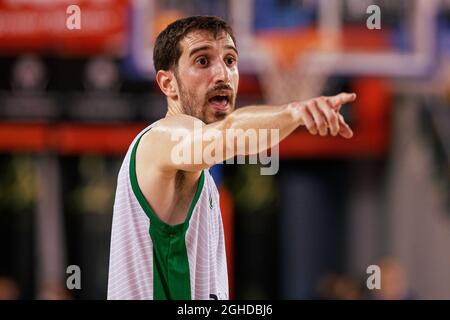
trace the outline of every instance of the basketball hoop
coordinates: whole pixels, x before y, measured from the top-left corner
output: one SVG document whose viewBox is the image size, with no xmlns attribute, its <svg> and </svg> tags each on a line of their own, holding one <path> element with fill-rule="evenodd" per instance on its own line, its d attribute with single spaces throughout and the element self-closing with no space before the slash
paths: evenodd
<svg viewBox="0 0 450 320">
<path fill-rule="evenodd" d="M 265 101 L 270 104 L 280 104 L 287 103 L 298 100 L 304 100 L 321 95 L 329 77 L 333 72 L 336 61 L 329 59 L 327 61 L 315 59 L 314 55 L 309 54 L 311 50 L 324 49 L 330 50 L 337 49 L 336 41 L 332 41 L 322 42 L 323 37 L 313 30 L 291 32 L 289 35 L 272 33 L 258 38 L 257 42 L 263 50 L 267 52 L 264 66 L 259 69 L 259 75 Z"/>
</svg>

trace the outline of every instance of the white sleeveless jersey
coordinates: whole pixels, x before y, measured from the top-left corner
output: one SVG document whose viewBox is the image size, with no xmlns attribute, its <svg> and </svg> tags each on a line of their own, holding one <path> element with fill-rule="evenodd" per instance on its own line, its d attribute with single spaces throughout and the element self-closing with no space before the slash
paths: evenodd
<svg viewBox="0 0 450 320">
<path fill-rule="evenodd" d="M 197 190 L 185 222 L 174 226 L 166 224 L 158 218 L 143 195 L 137 183 L 135 168 L 135 157 L 137 146 L 143 134 L 152 128 L 149 126 L 136 137 L 130 146 L 119 172 L 113 213 L 108 286 L 108 299 L 228 299 L 228 282 L 224 235 L 222 220 L 219 204 L 219 195 L 214 181 L 208 170 L 203 171 L 199 180 Z"/>
</svg>

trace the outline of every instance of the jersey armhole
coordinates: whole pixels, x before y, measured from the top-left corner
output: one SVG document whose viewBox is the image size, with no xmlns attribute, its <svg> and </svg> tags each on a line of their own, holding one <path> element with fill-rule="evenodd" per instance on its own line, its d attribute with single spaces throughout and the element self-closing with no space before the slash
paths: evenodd
<svg viewBox="0 0 450 320">
<path fill-rule="evenodd" d="M 137 139 L 132 149 L 130 160 L 129 170 L 130 180 L 133 192 L 137 199 L 141 207 L 144 211 L 152 224 L 163 231 L 172 234 L 181 232 L 186 230 L 187 228 L 194 209 L 197 203 L 202 191 L 204 183 L 204 170 L 202 170 L 197 186 L 196 192 L 190 206 L 188 213 L 184 222 L 176 225 L 170 225 L 166 223 L 160 219 L 152 208 L 143 194 L 140 188 L 137 180 L 136 169 L 136 153 L 138 145 L 143 135 L 148 132 L 152 128 L 150 127 L 141 134 Z"/>
</svg>

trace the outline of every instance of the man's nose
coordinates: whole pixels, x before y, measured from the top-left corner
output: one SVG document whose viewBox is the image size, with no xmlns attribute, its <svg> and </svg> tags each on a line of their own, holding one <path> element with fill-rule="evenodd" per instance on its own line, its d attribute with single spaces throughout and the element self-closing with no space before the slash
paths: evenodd
<svg viewBox="0 0 450 320">
<path fill-rule="evenodd" d="M 230 81 L 230 71 L 224 61 L 220 61 L 215 65 L 214 70 L 214 82 L 217 83 L 224 83 L 228 84 Z"/>
</svg>

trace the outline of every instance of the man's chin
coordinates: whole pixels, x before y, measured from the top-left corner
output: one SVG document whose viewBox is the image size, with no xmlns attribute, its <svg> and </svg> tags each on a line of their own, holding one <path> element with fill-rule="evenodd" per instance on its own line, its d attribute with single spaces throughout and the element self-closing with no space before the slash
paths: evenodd
<svg viewBox="0 0 450 320">
<path fill-rule="evenodd" d="M 209 124 L 214 123 L 218 121 L 222 120 L 227 116 L 225 115 L 222 116 L 218 115 L 211 115 L 203 119 L 202 119 L 205 124 Z"/>
<path fill-rule="evenodd" d="M 209 122 L 207 123 L 211 123 L 216 122 L 222 120 L 228 115 L 231 113 L 231 109 L 226 110 L 228 111 L 216 111 L 209 116 L 208 118 Z"/>
<path fill-rule="evenodd" d="M 213 123 L 222 120 L 233 111 L 233 107 L 229 107 L 224 110 L 216 110 L 209 108 L 208 112 L 205 115 L 205 119 L 202 120 L 207 124 L 210 123 Z"/>
</svg>

